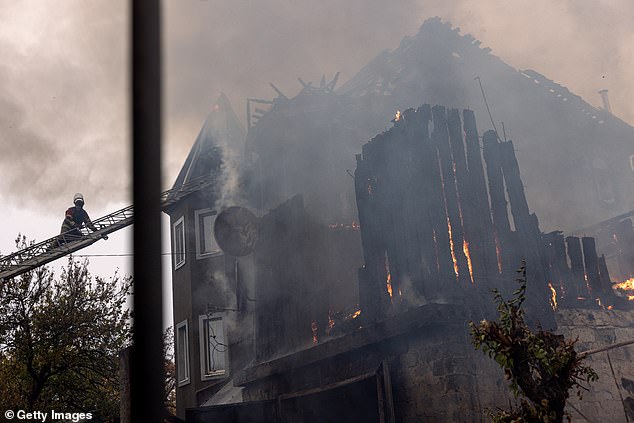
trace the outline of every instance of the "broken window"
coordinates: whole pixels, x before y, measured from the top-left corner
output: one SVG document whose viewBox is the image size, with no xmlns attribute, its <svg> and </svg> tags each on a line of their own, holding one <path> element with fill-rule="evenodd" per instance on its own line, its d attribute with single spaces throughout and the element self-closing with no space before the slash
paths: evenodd
<svg viewBox="0 0 634 423">
<path fill-rule="evenodd" d="M 214 229 L 215 220 L 217 216 L 217 212 L 209 209 L 195 211 L 195 220 L 196 242 L 196 254 L 197 260 L 215 254 L 220 253 L 221 251 L 216 241 L 213 233 Z"/>
<path fill-rule="evenodd" d="M 226 340 L 222 315 L 218 314 L 212 314 L 210 315 L 202 315 L 199 317 L 201 360 L 201 379 L 205 380 L 225 376 L 227 368 L 227 356 L 228 344 Z"/>
<path fill-rule="evenodd" d="M 185 232 L 184 217 L 182 217 L 173 224 L 173 249 L 174 265 L 174 269 L 177 269 L 184 265 L 186 256 L 185 253 Z"/>
<path fill-rule="evenodd" d="M 184 320 L 176 325 L 176 346 L 177 376 L 178 386 L 182 386 L 188 384 L 190 380 L 189 352 L 188 343 L 188 327 L 187 320 Z"/>
</svg>

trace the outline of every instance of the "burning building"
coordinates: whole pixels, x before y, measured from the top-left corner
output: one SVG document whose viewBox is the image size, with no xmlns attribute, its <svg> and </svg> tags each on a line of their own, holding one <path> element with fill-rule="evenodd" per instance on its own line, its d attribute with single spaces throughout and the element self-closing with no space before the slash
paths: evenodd
<svg viewBox="0 0 634 423">
<path fill-rule="evenodd" d="M 451 421 L 480 421 L 484 407 L 504 406 L 509 398 L 501 371 L 470 345 L 466 322 L 491 315 L 489 288 L 513 289 L 514 271 L 525 258 L 529 267 L 529 312 L 533 321 L 580 336 L 585 349 L 634 337 L 631 313 L 606 308 L 627 308 L 627 301 L 614 295 L 605 260 L 591 237 L 564 236 L 556 226 L 565 208 L 588 203 L 573 222 L 560 223 L 567 230 L 632 206 L 621 167 L 608 177 L 613 195 L 608 201 L 594 190 L 592 166 L 573 167 L 580 154 L 606 154 L 602 160 L 619 160 L 593 144 L 579 143 L 580 137 L 616 140 L 617 150 L 630 148 L 622 140 L 633 129 L 607 113 L 592 108 L 595 118 L 575 109 L 584 101 L 535 73 L 514 70 L 450 26 L 431 19 L 417 36 L 404 40 L 397 50 L 383 53 L 337 90 L 337 77 L 314 86 L 303 81 L 299 95 L 289 98 L 278 90 L 275 100 L 249 100 L 249 125 L 238 199 L 231 204 L 222 201 L 227 169 L 222 139 L 241 139 L 227 101 L 208 120 L 177 179 L 177 184 L 204 173 L 216 175 L 216 183 L 170 207 L 174 261 L 174 314 L 178 384 L 177 413 L 192 422 L 253 421 L 315 422 L 331 421 L 404 422 L 428 419 Z M 484 82 L 490 102 L 498 107 L 514 137 L 514 143 L 492 128 L 481 136 L 474 116 L 484 116 L 480 87 L 474 84 L 474 73 Z M 610 364 L 618 390 L 634 384 L 625 349 Z M 217 221 L 236 205 L 241 207 L 224 231 L 245 234 L 236 248 L 220 241 Z M 553 183 L 545 181 L 552 164 L 571 174 Z M 600 319 L 602 328 L 585 333 L 578 320 Z M 543 234 L 536 216 L 546 216 L 550 231 Z M 618 400 L 602 402 L 614 414 Z M 421 105 L 423 101 L 455 107 Z M 593 411 L 579 406 L 586 416 Z M 616 387 L 603 387 L 613 395 Z"/>
</svg>

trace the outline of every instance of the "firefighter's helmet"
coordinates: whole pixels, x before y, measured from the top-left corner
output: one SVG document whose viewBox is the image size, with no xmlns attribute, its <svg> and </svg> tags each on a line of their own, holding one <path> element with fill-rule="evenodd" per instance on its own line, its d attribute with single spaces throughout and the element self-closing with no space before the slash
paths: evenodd
<svg viewBox="0 0 634 423">
<path fill-rule="evenodd" d="M 85 204 L 83 195 L 80 193 L 76 193 L 73 198 L 73 203 L 76 204 L 78 203 L 76 202 L 82 202 L 80 203 Z"/>
</svg>

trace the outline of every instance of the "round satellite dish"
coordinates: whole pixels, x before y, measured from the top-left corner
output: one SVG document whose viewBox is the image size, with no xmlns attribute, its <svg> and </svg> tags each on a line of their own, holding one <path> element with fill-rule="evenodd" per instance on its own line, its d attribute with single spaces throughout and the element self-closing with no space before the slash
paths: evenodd
<svg viewBox="0 0 634 423">
<path fill-rule="evenodd" d="M 258 238 L 258 218 L 246 208 L 234 206 L 225 209 L 217 216 L 214 226 L 214 236 L 220 248 L 226 253 L 233 256 L 244 256 L 249 254 L 253 251 Z"/>
</svg>

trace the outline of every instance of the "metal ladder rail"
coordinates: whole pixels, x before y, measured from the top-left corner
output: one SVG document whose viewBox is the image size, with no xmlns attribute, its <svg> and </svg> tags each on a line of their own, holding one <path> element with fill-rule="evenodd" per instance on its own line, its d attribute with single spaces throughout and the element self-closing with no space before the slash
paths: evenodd
<svg viewBox="0 0 634 423">
<path fill-rule="evenodd" d="M 75 231 L 71 230 L 30 246 L 24 249 L 0 258 L 0 279 L 13 277 L 37 267 L 55 260 L 90 245 L 99 240 L 103 236 L 116 231 L 133 223 L 133 206 L 129 206 L 92 222 L 99 229 L 94 233 L 85 227 L 77 228 L 83 237 L 78 238 Z"/>
<path fill-rule="evenodd" d="M 78 228 L 82 236 L 79 240 L 74 229 L 32 245 L 24 249 L 0 258 L 0 280 L 14 277 L 93 244 L 103 236 L 133 224 L 133 205 L 127 207 L 93 221 L 94 226 L 98 228 L 97 232 L 92 232 L 84 226 Z M 165 191 L 161 195 L 161 199 L 163 210 L 190 194 L 211 185 L 215 180 L 213 175 L 199 177 L 192 180 L 180 187 Z"/>
</svg>

